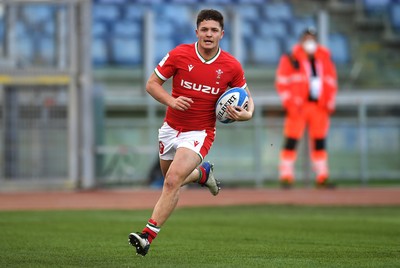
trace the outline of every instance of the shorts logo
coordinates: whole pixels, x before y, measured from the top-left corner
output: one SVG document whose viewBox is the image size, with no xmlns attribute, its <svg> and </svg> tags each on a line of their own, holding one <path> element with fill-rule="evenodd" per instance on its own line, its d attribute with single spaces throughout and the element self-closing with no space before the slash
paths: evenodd
<svg viewBox="0 0 400 268">
<path fill-rule="evenodd" d="M 198 141 L 194 141 L 194 147 L 195 147 L 200 143 Z"/>
<path fill-rule="evenodd" d="M 160 140 L 159 142 L 159 153 L 162 154 L 164 153 L 164 145 Z"/>
</svg>

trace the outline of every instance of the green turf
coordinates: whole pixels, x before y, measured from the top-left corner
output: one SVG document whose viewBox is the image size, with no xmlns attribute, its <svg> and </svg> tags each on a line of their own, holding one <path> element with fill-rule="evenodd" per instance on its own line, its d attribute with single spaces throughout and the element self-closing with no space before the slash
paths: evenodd
<svg viewBox="0 0 400 268">
<path fill-rule="evenodd" d="M 400 267 L 400 207 L 350 208 L 329 207 L 265 206 L 246 207 L 202 208 L 178 209 L 164 227 L 151 247 L 150 253 L 144 258 L 136 256 L 133 248 L 128 245 L 127 236 L 130 230 L 142 228 L 150 213 L 149 211 L 88 211 L 26 212 L 0 212 L 0 267 Z"/>
</svg>

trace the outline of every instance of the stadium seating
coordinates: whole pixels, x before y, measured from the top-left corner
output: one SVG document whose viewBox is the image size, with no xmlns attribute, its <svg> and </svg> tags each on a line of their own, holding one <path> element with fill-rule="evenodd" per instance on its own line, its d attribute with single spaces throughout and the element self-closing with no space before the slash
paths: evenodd
<svg viewBox="0 0 400 268">
<path fill-rule="evenodd" d="M 172 3 L 179 4 L 194 4 L 198 3 L 198 0 L 171 0 Z"/>
<path fill-rule="evenodd" d="M 107 43 L 106 39 L 98 38 L 94 38 L 92 41 L 92 59 L 93 63 L 97 66 L 101 66 L 105 65 L 110 62 L 109 61 L 108 53 L 107 48 Z"/>
<path fill-rule="evenodd" d="M 400 1 L 396 3 L 394 3 L 392 4 L 389 9 L 389 18 L 390 24 L 393 30 L 399 34 L 400 34 Z"/>
<path fill-rule="evenodd" d="M 175 29 L 174 25 L 172 21 L 167 19 L 158 19 L 160 20 L 156 20 L 154 24 L 155 30 L 155 37 L 158 38 L 168 38 L 168 37 L 172 38 L 175 33 Z"/>
<path fill-rule="evenodd" d="M 260 18 L 259 7 L 255 5 L 242 5 L 238 6 L 238 12 L 240 15 L 242 20 L 255 22 L 259 21 Z"/>
<path fill-rule="evenodd" d="M 284 2 L 279 2 L 281 3 L 273 3 L 268 5 L 264 5 L 263 12 L 266 19 L 271 20 L 282 20 L 289 21 L 293 16 L 292 10 L 290 5 L 289 4 Z"/>
<path fill-rule="evenodd" d="M 175 25 L 180 26 L 184 26 L 188 24 L 192 24 L 193 23 L 192 19 L 192 15 L 190 10 L 187 6 L 171 4 L 163 4 L 165 5 L 158 6 L 156 10 L 157 14 L 157 19 L 166 20 L 172 21 Z"/>
<path fill-rule="evenodd" d="M 54 10 L 51 6 L 47 5 L 39 4 L 41 5 L 34 4 L 32 5 L 27 5 L 22 8 L 22 14 L 24 19 L 28 24 L 33 25 L 34 25 L 45 22 L 50 21 L 54 15 Z"/>
<path fill-rule="evenodd" d="M 247 39 L 248 38 L 252 38 L 254 37 L 256 33 L 254 23 L 245 20 L 241 25 L 243 38 Z"/>
<path fill-rule="evenodd" d="M 265 37 L 272 37 L 283 38 L 287 36 L 288 36 L 288 32 L 287 27 L 285 22 L 277 20 L 273 21 L 265 21 L 260 23 L 259 28 L 259 32 L 260 36 Z"/>
<path fill-rule="evenodd" d="M 292 50 L 293 46 L 297 43 L 298 43 L 299 39 L 294 37 L 290 35 L 283 39 L 283 53 L 290 53 Z"/>
<path fill-rule="evenodd" d="M 253 56 L 252 54 L 252 59 L 256 64 L 271 65 L 275 65 L 277 64 L 282 52 L 281 49 L 280 41 L 274 38 L 255 38 L 251 45 Z"/>
<path fill-rule="evenodd" d="M 350 55 L 349 42 L 347 38 L 342 34 L 338 33 L 334 33 L 329 36 L 329 42 L 328 46 L 331 51 L 331 55 L 334 62 L 339 65 L 341 64 L 345 64 L 349 63 L 350 59 Z"/>
<path fill-rule="evenodd" d="M 4 26 L 4 22 L 1 18 L 0 21 L 0 45 L 1 45 L 4 39 L 4 33 L 5 35 Z"/>
<path fill-rule="evenodd" d="M 51 21 L 47 21 L 41 25 L 43 25 L 43 34 L 46 35 L 54 35 L 56 32 L 56 25 L 55 20 L 49 20 Z"/>
<path fill-rule="evenodd" d="M 126 5 L 124 9 L 124 15 L 125 19 L 130 20 L 140 21 L 143 17 L 143 15 L 145 10 L 146 9 L 142 7 L 137 5 Z"/>
<path fill-rule="evenodd" d="M 120 10 L 118 6 L 109 4 L 100 4 L 98 5 L 94 5 L 92 10 L 93 16 L 94 21 L 98 21 L 113 22 L 120 18 Z"/>
<path fill-rule="evenodd" d="M 107 24 L 101 21 L 94 21 L 92 25 L 92 36 L 95 37 L 105 37 L 108 33 Z"/>
<path fill-rule="evenodd" d="M 240 4 L 267 4 L 268 2 L 268 0 L 238 0 L 236 1 Z"/>
<path fill-rule="evenodd" d="M 141 42 L 139 38 L 129 38 L 115 37 L 111 39 L 111 45 L 112 63 L 118 65 L 133 65 L 140 64 L 142 60 L 141 53 L 142 55 L 142 47 Z"/>
<path fill-rule="evenodd" d="M 230 0 L 204 0 L 204 3 L 209 4 L 230 4 L 233 2 Z"/>
<path fill-rule="evenodd" d="M 231 47 L 230 40 L 227 38 L 223 38 L 220 42 L 220 46 L 222 49 L 226 51 L 231 52 Z"/>
<path fill-rule="evenodd" d="M 40 42 L 36 42 L 39 44 L 38 51 L 38 55 L 41 62 L 46 65 L 51 65 L 55 62 L 56 56 L 56 47 L 54 39 L 52 36 L 42 37 L 41 35 L 40 40 Z"/>
<path fill-rule="evenodd" d="M 160 60 L 168 50 L 181 43 L 191 43 L 196 41 L 194 15 L 202 8 L 214 8 L 220 10 L 226 16 L 225 36 L 220 45 L 223 49 L 231 52 L 231 46 L 230 42 L 232 35 L 231 24 L 228 12 L 232 7 L 240 13 L 242 24 L 243 48 L 241 61 L 245 64 L 261 64 L 272 65 L 276 63 L 282 53 L 290 51 L 292 45 L 298 41 L 298 37 L 305 28 L 311 26 L 316 27 L 315 18 L 310 16 L 295 17 L 291 1 L 251 0 L 204 0 L 200 1 L 190 0 L 94 0 L 92 14 L 93 23 L 92 28 L 92 54 L 94 66 L 115 65 L 125 65 L 136 66 L 142 62 L 142 30 L 145 11 L 150 9 L 155 12 L 155 33 L 156 59 Z M 36 54 L 46 61 L 50 61 L 54 49 L 49 37 L 55 34 L 55 10 L 53 6 L 42 4 L 26 5 L 22 11 L 23 23 L 17 26 L 17 33 L 19 40 L 24 40 L 24 44 L 20 44 L 22 53 L 30 59 L 34 58 Z M 332 35 L 331 40 L 331 45 L 336 62 L 347 63 L 350 57 L 348 39 L 342 35 Z M 362 0 L 367 13 L 377 7 L 382 10 L 389 0 Z M 389 12 L 391 16 L 391 23 L 394 29 L 400 29 L 399 22 L 399 8 L 394 6 Z M 0 20 L 0 38 L 4 33 Z M 35 38 L 36 42 L 32 38 L 32 31 Z"/>
<path fill-rule="evenodd" d="M 164 38 L 157 38 L 155 44 L 155 54 L 156 62 L 159 62 L 169 51 L 175 47 L 175 43 L 174 42 L 171 38 L 166 37 Z"/>
<path fill-rule="evenodd" d="M 302 17 L 300 18 L 294 18 L 290 23 L 292 26 L 292 35 L 297 38 L 299 38 L 303 31 L 308 28 L 311 27 L 317 28 L 316 27 L 316 22 L 314 18 L 312 17 Z"/>
<path fill-rule="evenodd" d="M 19 42 L 16 43 L 16 50 L 18 51 L 17 56 L 17 57 L 19 60 L 20 64 L 25 65 L 25 64 L 29 64 L 29 62 L 32 62 L 34 58 L 34 48 L 32 40 L 26 36 L 22 36 L 24 37 L 19 38 Z"/>
<path fill-rule="evenodd" d="M 389 4 L 390 6 L 391 0 L 362 0 L 362 2 L 365 14 L 368 16 L 375 17 L 380 17 L 384 15 L 387 11 Z"/>
<path fill-rule="evenodd" d="M 124 21 L 116 21 L 113 25 L 113 32 L 115 36 L 127 37 L 131 37 L 133 38 L 141 36 L 142 33 L 142 29 L 140 24 L 136 22 L 132 21 L 122 20 Z"/>
</svg>

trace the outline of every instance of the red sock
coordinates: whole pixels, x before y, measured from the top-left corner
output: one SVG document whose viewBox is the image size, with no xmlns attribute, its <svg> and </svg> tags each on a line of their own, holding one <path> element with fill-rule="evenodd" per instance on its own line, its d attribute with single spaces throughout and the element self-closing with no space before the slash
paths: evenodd
<svg viewBox="0 0 400 268">
<path fill-rule="evenodd" d="M 160 231 L 160 227 L 157 226 L 157 222 L 150 218 L 146 226 L 142 231 L 142 233 L 144 233 L 148 234 L 148 239 L 149 243 L 153 243 L 152 242 L 156 237 L 159 231 Z"/>
<path fill-rule="evenodd" d="M 206 170 L 203 166 L 199 166 L 198 171 L 199 169 L 200 175 L 198 181 L 198 183 L 202 185 L 205 184 L 206 180 L 207 182 L 207 177 Z"/>
</svg>

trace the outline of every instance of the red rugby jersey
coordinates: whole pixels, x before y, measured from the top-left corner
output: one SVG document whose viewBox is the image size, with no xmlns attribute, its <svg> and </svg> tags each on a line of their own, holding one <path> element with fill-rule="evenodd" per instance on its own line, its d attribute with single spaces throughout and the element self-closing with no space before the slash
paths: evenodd
<svg viewBox="0 0 400 268">
<path fill-rule="evenodd" d="M 246 80 L 241 65 L 233 56 L 219 48 L 218 52 L 215 57 L 208 61 L 203 59 L 197 49 L 197 43 L 179 45 L 168 53 L 155 69 L 156 76 L 165 81 L 173 76 L 172 87 L 172 96 L 175 98 L 182 96 L 191 98 L 194 102 L 187 111 L 179 111 L 168 107 L 166 114 L 165 121 L 178 130 L 185 131 L 210 129 L 215 127 L 216 118 L 215 113 L 215 104 L 218 99 L 228 88 L 237 87 L 246 88 Z"/>
</svg>

